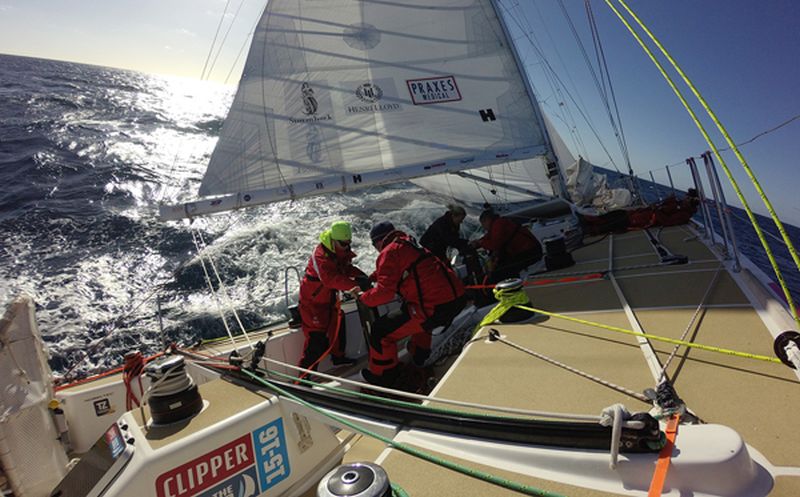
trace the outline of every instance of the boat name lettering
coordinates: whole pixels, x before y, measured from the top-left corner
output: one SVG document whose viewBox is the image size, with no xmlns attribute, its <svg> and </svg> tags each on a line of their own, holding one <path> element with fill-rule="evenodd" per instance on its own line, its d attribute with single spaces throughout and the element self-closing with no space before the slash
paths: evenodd
<svg viewBox="0 0 800 497">
<path fill-rule="evenodd" d="M 413 105 L 421 105 L 446 102 L 460 101 L 462 98 L 454 76 L 445 76 L 408 80 L 406 82 L 412 101 Z"/>
<path fill-rule="evenodd" d="M 465 164 L 470 163 L 475 161 L 475 157 L 468 157 L 470 158 L 461 159 L 460 162 L 461 164 Z"/>
<path fill-rule="evenodd" d="M 509 154 L 507 153 L 497 153 L 495 157 L 498 158 L 502 158 L 509 157 Z"/>
<path fill-rule="evenodd" d="M 428 170 L 433 168 L 445 166 L 446 164 L 445 162 L 441 162 L 441 163 L 432 164 L 424 167 L 425 170 Z"/>
<path fill-rule="evenodd" d="M 255 461 L 251 436 L 248 434 L 160 475 L 156 480 L 156 489 L 157 497 L 182 497 L 194 495 L 237 473 L 247 467 L 253 465 Z"/>
</svg>

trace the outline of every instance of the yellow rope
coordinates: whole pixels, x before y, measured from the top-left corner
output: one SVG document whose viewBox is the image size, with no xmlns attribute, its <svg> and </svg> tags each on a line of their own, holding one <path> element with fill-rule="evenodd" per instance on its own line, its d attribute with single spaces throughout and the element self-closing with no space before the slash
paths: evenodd
<svg viewBox="0 0 800 497">
<path fill-rule="evenodd" d="M 698 349 L 718 353 L 739 357 L 775 363 L 782 364 L 781 360 L 776 358 L 717 347 L 704 345 L 651 334 L 643 333 L 572 317 L 550 312 L 540 309 L 518 305 L 521 309 L 541 314 L 607 330 L 630 335 L 643 337 L 649 339 Z"/>
<path fill-rule="evenodd" d="M 735 192 L 746 212 L 764 249 L 786 298 L 791 313 L 796 323 L 800 328 L 800 318 L 790 292 L 773 254 L 751 209 L 730 170 L 697 116 L 656 57 L 639 35 L 611 2 L 611 0 L 604 0 L 631 33 L 659 70 L 682 103 L 719 161 Z M 772 206 L 743 157 L 725 129 L 695 87 L 662 45 L 642 22 L 622 0 L 617 0 L 637 22 L 659 48 L 678 72 L 713 120 L 742 164 L 745 170 L 765 204 L 780 233 L 799 271 L 800 269 L 800 258 Z"/>
</svg>

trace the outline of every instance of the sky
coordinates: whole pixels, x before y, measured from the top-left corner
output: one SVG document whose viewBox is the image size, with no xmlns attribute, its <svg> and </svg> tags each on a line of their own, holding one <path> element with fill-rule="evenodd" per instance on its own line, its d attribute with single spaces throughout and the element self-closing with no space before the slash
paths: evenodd
<svg viewBox="0 0 800 497">
<path fill-rule="evenodd" d="M 0 52 L 139 70 L 143 72 L 201 78 L 207 59 L 214 61 L 209 79 L 236 84 L 245 55 L 242 51 L 266 0 L 0 0 Z M 741 143 L 800 114 L 800 0 L 627 0 L 630 6 L 658 37 L 697 86 L 736 142 Z M 710 149 L 661 75 L 603 0 L 591 0 L 635 173 L 647 180 L 651 169 L 658 183 L 668 183 L 664 166 L 669 165 L 678 188 L 690 186 L 684 160 Z M 558 94 L 541 69 L 543 62 L 531 45 L 533 41 L 593 123 L 620 170 L 625 167 L 590 75 L 561 7 L 565 7 L 591 60 L 595 60 L 584 4 L 581 0 L 501 0 L 504 8 L 515 14 L 509 24 L 517 34 L 516 42 L 542 105 L 573 150 L 599 166 L 614 168 L 563 89 Z M 740 148 L 782 220 L 800 226 L 800 118 Z M 767 211 L 736 158 L 729 151 L 722 154 L 754 210 L 763 214 Z M 724 140 L 689 92 L 685 92 L 717 145 L 726 148 Z M 218 41 L 225 39 L 222 51 L 208 55 L 215 34 Z M 726 198 L 734 205 L 740 205 L 724 176 Z"/>
</svg>

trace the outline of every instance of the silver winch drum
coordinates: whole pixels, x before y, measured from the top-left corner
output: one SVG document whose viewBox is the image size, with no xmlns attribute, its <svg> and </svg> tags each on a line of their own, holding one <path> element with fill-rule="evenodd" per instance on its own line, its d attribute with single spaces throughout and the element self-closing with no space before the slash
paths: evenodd
<svg viewBox="0 0 800 497">
<path fill-rule="evenodd" d="M 496 284 L 495 287 L 497 290 L 503 293 L 513 293 L 517 291 L 522 289 L 523 285 L 522 279 L 518 278 L 511 278 L 502 281 Z"/>
<path fill-rule="evenodd" d="M 165 425 L 191 418 L 202 410 L 203 402 L 197 386 L 187 373 L 184 358 L 178 355 L 173 355 L 151 362 L 143 370 L 151 382 L 151 392 L 148 402 L 152 419 L 154 425 Z"/>
<path fill-rule="evenodd" d="M 356 462 L 339 466 L 324 476 L 317 486 L 317 497 L 390 497 L 392 492 L 388 476 L 384 469 L 377 464 L 366 462 Z"/>
</svg>

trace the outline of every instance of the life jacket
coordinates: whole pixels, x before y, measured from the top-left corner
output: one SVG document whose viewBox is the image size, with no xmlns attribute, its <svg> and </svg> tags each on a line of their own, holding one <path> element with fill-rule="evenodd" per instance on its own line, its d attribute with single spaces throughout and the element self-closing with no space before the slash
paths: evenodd
<svg viewBox="0 0 800 497">
<path fill-rule="evenodd" d="M 362 272 L 352 265 L 352 261 L 356 254 L 351 251 L 339 255 L 328 249 L 324 244 L 320 243 L 313 252 L 306 267 L 300 287 L 300 303 L 301 311 L 310 305 L 328 305 L 335 301 L 335 292 L 348 290 L 357 285 L 353 278 Z"/>
<path fill-rule="evenodd" d="M 372 307 L 387 303 L 393 299 L 395 294 L 400 294 L 405 302 L 419 310 L 423 318 L 429 318 L 437 305 L 452 301 L 464 294 L 464 286 L 457 276 L 445 263 L 426 249 L 417 244 L 415 240 L 406 234 L 398 233 L 393 240 L 384 246 L 378 259 L 375 273 L 376 287 L 364 293 L 360 298 L 363 303 Z"/>
</svg>

